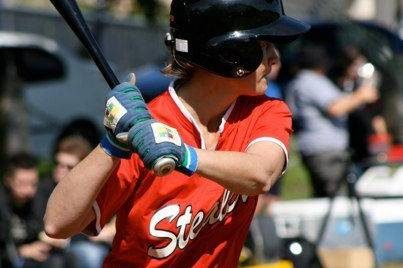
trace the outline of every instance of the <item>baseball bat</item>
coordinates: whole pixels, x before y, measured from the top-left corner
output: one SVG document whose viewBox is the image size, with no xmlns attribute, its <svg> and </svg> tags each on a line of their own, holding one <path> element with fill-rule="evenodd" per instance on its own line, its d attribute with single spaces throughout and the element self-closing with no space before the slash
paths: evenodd
<svg viewBox="0 0 403 268">
<path fill-rule="evenodd" d="M 69 26 L 70 28 L 79 39 L 86 49 L 102 74 L 111 89 L 112 89 L 120 83 L 106 59 L 101 49 L 90 30 L 75 0 L 50 0 L 53 5 Z M 154 172 L 159 176 L 165 176 L 174 170 L 175 166 L 175 161 L 170 157 L 166 156 L 157 160 L 153 167 Z"/>
</svg>

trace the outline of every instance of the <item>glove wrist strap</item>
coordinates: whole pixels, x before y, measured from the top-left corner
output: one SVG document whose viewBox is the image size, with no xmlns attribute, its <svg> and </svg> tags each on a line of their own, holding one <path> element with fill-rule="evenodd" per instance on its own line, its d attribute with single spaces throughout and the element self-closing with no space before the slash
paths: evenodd
<svg viewBox="0 0 403 268">
<path fill-rule="evenodd" d="M 186 144 L 184 144 L 184 146 L 186 150 L 185 156 L 181 164 L 177 166 L 177 170 L 189 176 L 193 175 L 196 171 L 198 167 L 198 156 L 196 152 L 195 148 L 192 147 Z"/>
</svg>

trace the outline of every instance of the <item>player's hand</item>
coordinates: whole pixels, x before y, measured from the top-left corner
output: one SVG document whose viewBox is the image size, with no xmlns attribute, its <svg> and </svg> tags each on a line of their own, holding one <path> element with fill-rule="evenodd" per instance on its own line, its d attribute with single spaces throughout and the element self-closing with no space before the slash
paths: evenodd
<svg viewBox="0 0 403 268">
<path fill-rule="evenodd" d="M 170 127 L 156 121 L 152 118 L 139 90 L 134 84 L 136 79 L 132 76 L 130 83 L 123 83 L 114 88 L 108 95 L 104 120 L 104 124 L 107 130 L 107 136 L 102 140 L 101 145 L 108 154 L 122 158 L 129 158 L 132 152 L 137 152 L 147 168 L 152 169 L 159 159 L 166 157 L 174 159 L 177 169 L 188 175 L 194 173 L 197 167 L 197 154 L 193 148 L 184 144 L 176 129 Z"/>
<path fill-rule="evenodd" d="M 151 119 L 136 124 L 129 130 L 129 140 L 131 141 L 132 147 L 139 155 L 148 169 L 152 169 L 156 162 L 163 157 L 169 157 L 175 160 L 176 169 L 187 175 L 191 175 L 196 171 L 198 163 L 198 157 L 194 148 L 183 143 L 181 138 L 177 130 L 164 124 Z"/>
<path fill-rule="evenodd" d="M 151 119 L 151 116 L 147 108 L 143 98 L 138 88 L 134 84 L 136 79 L 132 78 L 130 82 L 121 83 L 109 92 L 106 101 L 104 120 L 104 125 L 107 131 L 106 135 L 101 142 L 101 144 L 105 151 L 110 155 L 122 158 L 129 158 L 132 152 L 131 148 L 131 144 L 127 137 L 130 129 L 135 125 Z"/>
</svg>

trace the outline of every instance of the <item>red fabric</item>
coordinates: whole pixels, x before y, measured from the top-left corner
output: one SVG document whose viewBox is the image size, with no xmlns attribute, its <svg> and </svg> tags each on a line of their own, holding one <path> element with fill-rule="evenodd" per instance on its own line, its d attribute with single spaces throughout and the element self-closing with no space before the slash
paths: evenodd
<svg viewBox="0 0 403 268">
<path fill-rule="evenodd" d="M 391 147 L 388 153 L 388 161 L 392 163 L 403 163 L 403 145 L 399 144 L 400 145 L 395 145 Z"/>
<path fill-rule="evenodd" d="M 165 177 L 156 177 L 145 169 L 136 154 L 129 160 L 124 160 L 105 185 L 97 199 L 101 214 L 100 221 L 101 227 L 117 212 L 116 233 L 111 252 L 105 261 L 104 267 L 237 267 L 239 255 L 249 227 L 257 201 L 257 197 L 249 197 L 230 192 L 218 184 L 196 174 L 189 178 L 176 171 Z M 240 97 L 225 125 L 217 146 L 217 150 L 244 151 L 251 142 L 257 138 L 268 137 L 277 139 L 287 147 L 291 130 L 291 115 L 284 102 L 264 97 Z M 167 92 L 150 103 L 149 107 L 155 118 L 177 129 L 185 143 L 200 148 L 201 144 L 200 136 L 196 128 L 183 114 Z"/>
</svg>

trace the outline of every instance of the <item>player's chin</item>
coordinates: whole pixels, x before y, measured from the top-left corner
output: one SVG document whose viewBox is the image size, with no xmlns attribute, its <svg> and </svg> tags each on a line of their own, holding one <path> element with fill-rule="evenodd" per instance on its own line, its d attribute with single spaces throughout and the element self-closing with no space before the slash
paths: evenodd
<svg viewBox="0 0 403 268">
<path fill-rule="evenodd" d="M 257 83 L 255 90 L 256 95 L 264 95 L 266 91 L 267 87 L 267 82 L 266 78 L 264 78 L 260 80 L 259 83 Z"/>
<path fill-rule="evenodd" d="M 265 79 L 261 79 L 256 82 L 252 84 L 249 84 L 249 86 L 244 87 L 241 93 L 241 95 L 252 96 L 257 96 L 264 95 L 267 87 L 267 80 Z"/>
<path fill-rule="evenodd" d="M 253 96 L 260 96 L 265 94 L 266 88 L 266 87 L 262 88 L 257 88 L 252 92 L 250 92 L 244 95 Z"/>
</svg>

